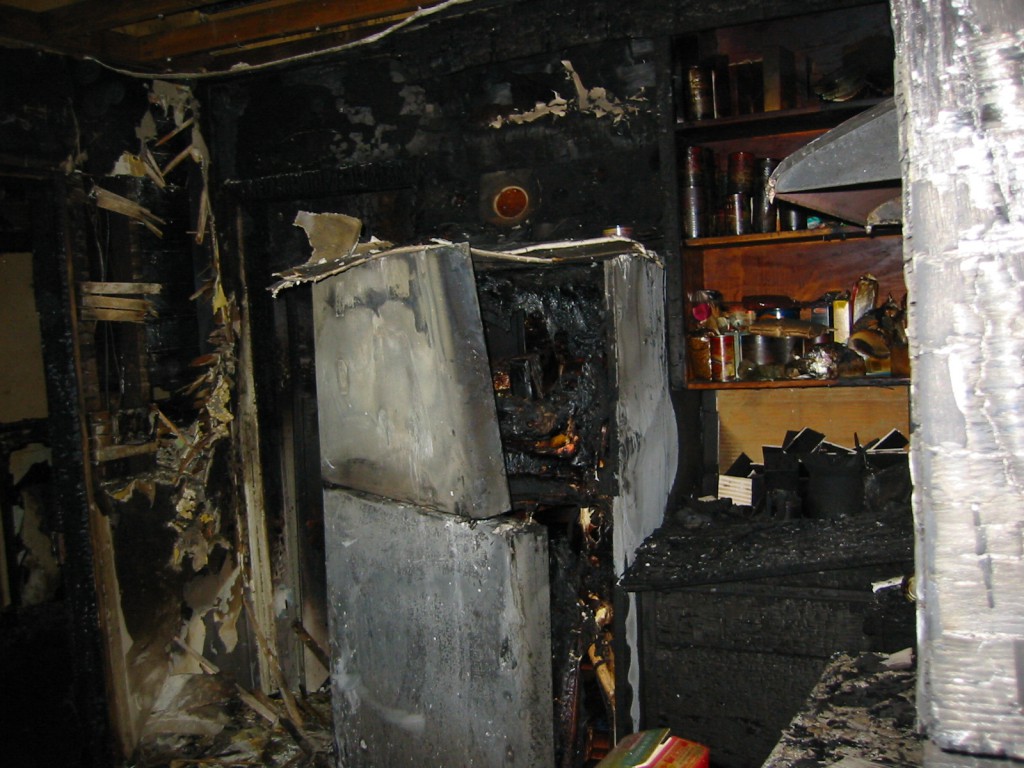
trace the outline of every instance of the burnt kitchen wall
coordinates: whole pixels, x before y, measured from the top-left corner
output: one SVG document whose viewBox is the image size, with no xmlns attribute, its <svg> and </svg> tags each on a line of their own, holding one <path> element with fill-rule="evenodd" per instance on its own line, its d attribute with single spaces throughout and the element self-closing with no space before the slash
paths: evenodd
<svg viewBox="0 0 1024 768">
<path fill-rule="evenodd" d="M 366 234 L 396 234 L 409 240 L 437 237 L 484 242 L 531 240 L 599 235 L 606 225 L 629 224 L 648 237 L 657 237 L 661 227 L 661 198 L 657 182 L 658 154 L 654 104 L 655 70 L 652 41 L 619 39 L 438 75 L 410 72 L 399 57 L 383 55 L 361 60 L 354 66 L 323 64 L 287 70 L 214 87 L 210 95 L 218 170 L 240 194 L 294 199 L 362 191 L 380 192 L 399 183 L 414 193 L 399 215 L 406 221 L 368 221 Z M 488 194 L 504 181 L 520 185 L 530 193 L 531 214 L 517 226 L 496 225 Z M 597 86 L 606 89 L 608 106 L 581 111 L 572 67 L 586 93 Z"/>
<path fill-rule="evenodd" d="M 398 36 L 389 50 L 235 78 L 198 88 L 214 163 L 215 196 L 222 224 L 238 222 L 241 231 L 222 238 L 227 259 L 237 246 L 244 250 L 254 339 L 253 358 L 263 433 L 267 503 L 273 550 L 294 552 L 295 610 L 306 628 L 326 645 L 322 499 L 319 475 L 318 434 L 308 287 L 293 288 L 272 299 L 266 288 L 275 281 L 273 273 L 309 258 L 309 246 L 301 229 L 292 225 L 297 211 L 342 212 L 360 218 L 364 233 L 400 244 L 443 238 L 483 245 L 599 235 L 605 226 L 628 223 L 647 236 L 659 237 L 663 209 L 658 188 L 658 142 L 653 93 L 656 76 L 651 42 L 619 39 L 536 53 L 500 62 L 434 69 L 429 63 L 450 41 L 443 32 L 412 35 L 418 48 L 409 50 Z M 518 226 L 494 224 L 486 192 L 509 182 L 528 189 L 533 210 Z M 585 92 L 603 86 L 611 112 L 567 110 L 565 117 L 529 113 L 560 98 L 577 103 L 579 91 L 565 62 L 575 71 Z M 296 521 L 277 514 L 291 505 Z M 316 685 L 306 664 L 307 685 Z"/>
<path fill-rule="evenodd" d="M 253 365 L 260 414 L 263 466 L 272 549 L 293 565 L 275 572 L 277 588 L 300 585 L 289 604 L 311 633 L 326 640 L 316 405 L 308 288 L 290 289 L 273 300 L 267 290 L 277 272 L 310 257 L 303 231 L 293 225 L 297 211 L 348 213 L 363 220 L 363 234 L 402 244 L 442 238 L 484 246 L 597 236 L 610 225 L 631 225 L 637 238 L 666 257 L 669 324 L 681 311 L 681 267 L 678 257 L 679 216 L 672 195 L 675 111 L 670 100 L 672 36 L 682 32 L 857 3 L 844 1 L 734 0 L 723 2 L 635 0 L 626 9 L 609 0 L 581 3 L 527 0 L 508 4 L 466 3 L 474 12 L 420 23 L 375 43 L 328 56 L 195 83 L 204 135 L 210 148 L 212 188 L 225 264 L 244 262 L 254 338 Z M 697 397 L 677 392 L 681 444 L 678 492 L 687 494 L 701 470 Z M 496 219 L 491 198 L 504 185 L 518 185 L 528 192 L 530 207 L 523 217 L 504 222 Z M 279 641 L 287 648 L 290 619 L 279 624 Z"/>
<path fill-rule="evenodd" d="M 202 177 L 185 149 L 194 135 L 185 130 L 155 145 L 194 112 L 187 89 L 115 73 L 96 64 L 25 51 L 0 50 L 0 66 L 19 75 L 0 84 L 0 224 L 6 233 L 9 212 L 26 211 L 28 236 L 16 242 L 18 250 L 30 251 L 47 389 L 47 414 L 43 430 L 52 459 L 46 498 L 47 541 L 61 564 L 58 620 L 41 627 L 61 641 L 56 659 L 43 657 L 50 638 L 33 634 L 39 627 L 27 611 L 4 615 L 22 631 L 3 655 L 14 674 L 8 732 L 19 741 L 13 755 L 67 745 L 57 763 L 107 766 L 133 752 L 144 735 L 147 715 L 171 669 L 169 643 L 188 624 L 196 629 L 196 644 L 247 683 L 252 668 L 234 549 L 237 475 L 226 424 L 232 420 L 233 337 L 230 316 L 236 285 L 229 274 L 218 274 L 208 245 L 194 242 Z M 213 608 L 226 575 L 234 584 L 226 633 L 214 642 L 205 622 L 214 617 L 197 603 Z M 164 169 L 162 185 L 140 172 L 111 175 L 127 154 L 141 153 L 145 141 L 155 167 Z M 24 688 L 51 713 L 69 712 L 62 737 L 53 735 L 52 718 L 40 718 L 16 696 Z M 214 278 L 220 278 L 222 312 L 211 321 Z M 179 152 L 189 161 L 170 165 Z"/>
<path fill-rule="evenodd" d="M 632 226 L 636 237 L 666 257 L 669 326 L 681 326 L 680 215 L 670 181 L 675 174 L 674 113 L 670 97 L 672 36 L 706 28 L 860 4 L 855 0 L 730 0 L 726 2 L 636 0 L 625 7 L 609 0 L 581 3 L 530 0 L 507 4 L 472 3 L 458 8 L 481 9 L 407 28 L 377 43 L 323 58 L 195 84 L 213 159 L 214 192 L 222 228 L 241 211 L 238 242 L 245 250 L 256 325 L 281 344 L 254 351 L 267 355 L 263 390 L 289 396 L 282 377 L 266 371 L 304 343 L 294 323 L 282 335 L 283 320 L 263 294 L 273 272 L 306 258 L 308 247 L 292 223 L 297 210 L 347 212 L 364 220 L 364 233 L 403 244 L 438 237 L 484 245 L 595 236 L 613 224 Z M 493 193 L 507 183 L 522 186 L 530 195 L 531 208 L 521 221 L 496 224 L 491 205 Z M 680 434 L 693 435 L 699 431 L 699 403 L 692 393 L 678 392 Z M 700 474 L 699 449 L 681 450 L 680 492 L 688 493 Z M 235 237 L 228 233 L 225 249 L 232 249 Z"/>
</svg>

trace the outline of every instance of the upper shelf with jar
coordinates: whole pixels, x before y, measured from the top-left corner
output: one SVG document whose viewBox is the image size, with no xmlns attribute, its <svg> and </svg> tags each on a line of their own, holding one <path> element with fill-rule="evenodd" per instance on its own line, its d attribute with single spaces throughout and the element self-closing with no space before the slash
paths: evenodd
<svg viewBox="0 0 1024 768">
<path fill-rule="evenodd" d="M 677 124 L 688 133 L 699 134 L 706 131 L 710 139 L 811 128 L 827 128 L 892 94 L 894 47 L 886 2 L 858 7 L 708 30 L 679 37 L 675 42 L 673 74 Z"/>
<path fill-rule="evenodd" d="M 674 81 L 679 202 L 682 208 L 683 274 L 687 344 L 686 386 L 717 388 L 863 384 L 888 386 L 906 381 L 909 366 L 902 334 L 904 287 L 900 238 L 891 236 L 894 230 L 872 232 L 810 210 L 768 199 L 767 179 L 780 162 L 815 138 L 891 95 L 893 82 L 893 46 L 887 4 L 879 3 L 696 33 L 676 40 Z M 790 302 L 785 317 L 760 316 L 747 303 L 765 296 Z M 861 284 L 874 286 L 877 300 L 864 305 Z M 860 295 L 859 313 L 847 301 Z"/>
<path fill-rule="evenodd" d="M 702 31 L 675 40 L 674 89 L 676 93 L 678 182 L 685 241 L 716 237 L 837 228 L 843 224 L 789 204 L 773 205 L 766 195 L 768 179 L 782 160 L 841 123 L 883 101 L 893 90 L 893 46 L 887 3 Z"/>
</svg>

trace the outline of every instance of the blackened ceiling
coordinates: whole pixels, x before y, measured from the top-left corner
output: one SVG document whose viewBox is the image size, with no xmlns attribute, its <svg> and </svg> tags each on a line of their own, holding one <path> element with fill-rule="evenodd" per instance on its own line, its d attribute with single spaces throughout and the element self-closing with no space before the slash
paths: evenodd
<svg viewBox="0 0 1024 768">
<path fill-rule="evenodd" d="M 397 26 L 409 26 L 429 16 L 458 13 L 490 3 L 477 0 L 224 0 L 217 2 L 200 0 L 0 0 L 0 44 L 23 46 L 98 60 L 106 64 L 146 73 L 193 72 L 223 72 L 242 65 L 252 65 L 332 49 L 375 36 Z"/>
</svg>

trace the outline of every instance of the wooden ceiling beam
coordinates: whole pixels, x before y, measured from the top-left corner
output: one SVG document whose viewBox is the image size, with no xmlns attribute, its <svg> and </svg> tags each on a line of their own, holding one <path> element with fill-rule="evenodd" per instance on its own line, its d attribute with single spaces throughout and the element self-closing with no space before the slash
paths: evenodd
<svg viewBox="0 0 1024 768">
<path fill-rule="evenodd" d="M 8 6 L 0 6 L 0 42 L 5 40 L 18 45 L 25 45 L 46 51 L 73 56 L 87 56 L 96 53 L 97 35 L 88 33 L 63 36 L 55 34 L 46 22 L 42 14 Z"/>
<path fill-rule="evenodd" d="M 307 0 L 295 0 L 289 3 L 259 10 L 259 6 L 253 6 L 253 10 L 221 19 L 211 17 L 203 23 L 138 38 L 138 61 L 143 62 L 186 56 L 201 52 L 210 52 L 315 30 L 326 34 L 346 25 L 364 23 L 380 17 L 411 14 L 420 9 L 437 3 L 406 0 L 347 0 L 343 2 L 311 2 Z"/>
<path fill-rule="evenodd" d="M 212 4 L 210 0 L 109 0 L 80 0 L 74 3 L 53 9 L 42 14 L 44 24 L 57 35 L 69 35 L 84 32 L 115 29 L 119 27 L 155 19 L 160 17 L 195 10 Z"/>
<path fill-rule="evenodd" d="M 43 25 L 40 14 L 10 6 L 0 6 L 0 40 L 34 44 L 40 44 L 50 37 L 49 30 Z"/>
</svg>

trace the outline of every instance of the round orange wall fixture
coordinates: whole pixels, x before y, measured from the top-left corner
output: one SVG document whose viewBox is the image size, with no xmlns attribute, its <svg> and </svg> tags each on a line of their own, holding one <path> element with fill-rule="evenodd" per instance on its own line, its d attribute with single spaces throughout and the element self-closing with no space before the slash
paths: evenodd
<svg viewBox="0 0 1024 768">
<path fill-rule="evenodd" d="M 497 216 L 509 223 L 522 219 L 528 211 L 530 206 L 530 195 L 523 187 L 515 185 L 504 186 L 493 198 L 492 203 L 493 210 Z"/>
</svg>

